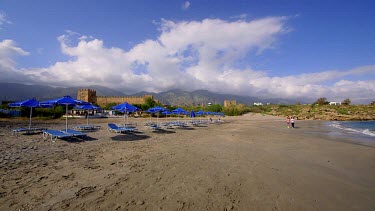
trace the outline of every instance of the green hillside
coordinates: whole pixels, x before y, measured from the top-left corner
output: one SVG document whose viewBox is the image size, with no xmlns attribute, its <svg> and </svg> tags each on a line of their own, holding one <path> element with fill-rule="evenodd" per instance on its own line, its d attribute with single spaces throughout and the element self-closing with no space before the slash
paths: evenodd
<svg viewBox="0 0 375 211">
<path fill-rule="evenodd" d="M 321 120 L 339 120 L 337 121 L 346 120 L 375 120 L 375 105 L 341 105 L 337 106 L 333 105 L 318 105 L 278 105 L 256 106 L 252 106 L 250 109 L 251 112 L 262 113 L 277 116 L 295 116 L 299 119 L 308 120 L 306 119 Z"/>
</svg>

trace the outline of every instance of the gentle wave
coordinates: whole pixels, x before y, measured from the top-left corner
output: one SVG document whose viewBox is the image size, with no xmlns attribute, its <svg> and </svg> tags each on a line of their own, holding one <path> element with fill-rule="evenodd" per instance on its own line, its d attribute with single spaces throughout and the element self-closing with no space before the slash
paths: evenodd
<svg viewBox="0 0 375 211">
<path fill-rule="evenodd" d="M 375 137 L 375 133 L 371 132 L 369 129 L 366 129 L 362 131 L 362 133 L 367 135 Z"/>
<path fill-rule="evenodd" d="M 356 133 L 365 135 L 375 137 L 375 133 L 373 132 L 368 129 L 364 129 L 354 128 L 346 127 L 342 125 L 338 122 L 333 122 L 329 125 L 332 127 L 343 130 L 348 131 L 352 133 Z"/>
</svg>

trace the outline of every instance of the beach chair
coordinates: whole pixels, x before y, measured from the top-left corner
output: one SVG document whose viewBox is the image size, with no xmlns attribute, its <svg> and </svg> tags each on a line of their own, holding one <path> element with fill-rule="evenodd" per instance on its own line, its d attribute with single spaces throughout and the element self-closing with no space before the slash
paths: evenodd
<svg viewBox="0 0 375 211">
<path fill-rule="evenodd" d="M 136 128 L 119 127 L 115 124 L 111 123 L 108 123 L 108 128 L 110 132 L 120 133 L 133 132 L 137 130 Z"/>
<path fill-rule="evenodd" d="M 173 129 L 173 125 L 172 125 L 168 122 L 163 122 L 161 125 L 162 128 L 169 129 Z"/>
<path fill-rule="evenodd" d="M 17 128 L 12 130 L 13 135 L 16 135 L 16 137 L 19 133 L 30 134 L 42 133 L 44 129 L 45 130 L 47 129 L 45 128 Z"/>
<path fill-rule="evenodd" d="M 81 125 L 73 127 L 75 130 L 84 131 L 90 131 L 99 130 L 100 128 L 100 126 L 92 125 Z"/>
<path fill-rule="evenodd" d="M 73 137 L 73 135 L 69 133 L 67 133 L 57 130 L 44 130 L 42 131 L 43 133 L 43 138 L 46 139 L 47 139 L 49 135 L 51 139 L 51 141 L 55 142 L 57 138 L 62 139 L 69 139 Z"/>
<path fill-rule="evenodd" d="M 128 131 L 129 132 L 134 132 L 139 130 L 136 128 L 136 124 L 128 124 L 124 125 L 120 124 L 121 125 L 117 127 L 123 129 L 124 129 Z"/>
<path fill-rule="evenodd" d="M 67 130 L 62 130 L 60 131 L 71 135 L 74 137 L 81 138 L 83 138 L 83 139 L 87 137 L 87 134 L 83 133 L 84 132 L 73 130 L 74 129 L 69 129 L 66 131 Z"/>
<path fill-rule="evenodd" d="M 175 127 L 188 127 L 188 125 L 186 123 L 179 121 L 175 122 L 170 123 Z"/>
<path fill-rule="evenodd" d="M 148 127 L 152 130 L 156 130 L 163 129 L 161 127 L 155 124 L 156 125 L 151 125 Z"/>
</svg>

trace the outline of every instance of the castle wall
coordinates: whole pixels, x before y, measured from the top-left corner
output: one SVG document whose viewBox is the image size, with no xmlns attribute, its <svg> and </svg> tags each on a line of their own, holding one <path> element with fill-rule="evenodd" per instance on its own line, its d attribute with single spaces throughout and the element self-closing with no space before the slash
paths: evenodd
<svg viewBox="0 0 375 211">
<path fill-rule="evenodd" d="M 144 104 L 147 98 L 149 98 L 153 99 L 153 95 L 135 96 L 114 96 L 116 97 L 110 96 L 96 96 L 96 91 L 91 89 L 79 89 L 77 93 L 77 99 L 96 104 L 103 107 L 109 104 L 109 103 L 113 103 L 120 104 L 126 102 L 130 104 Z"/>
<path fill-rule="evenodd" d="M 100 106 L 105 106 L 110 103 L 114 103 L 119 104 L 126 102 L 130 104 L 141 104 L 145 103 L 145 98 L 147 97 L 131 96 L 119 96 L 115 97 L 107 96 L 97 96 L 97 104 Z"/>
</svg>

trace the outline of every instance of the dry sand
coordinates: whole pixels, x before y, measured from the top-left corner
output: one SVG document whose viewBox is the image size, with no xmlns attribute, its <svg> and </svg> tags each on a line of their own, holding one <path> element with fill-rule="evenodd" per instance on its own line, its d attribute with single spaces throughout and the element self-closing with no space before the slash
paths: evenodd
<svg viewBox="0 0 375 211">
<path fill-rule="evenodd" d="M 160 132 L 153 132 L 145 129 L 141 122 L 149 119 L 130 119 L 129 122 L 137 122 L 140 132 L 135 134 L 116 134 L 108 132 L 106 122 L 121 123 L 123 119 L 94 119 L 90 122 L 102 126 L 100 131 L 88 133 L 90 139 L 82 142 L 58 140 L 54 142 L 44 140 L 40 134 L 11 136 L 11 128 L 27 125 L 27 119 L 19 120 L 0 119 L 0 177 L 1 181 L 0 194 L 0 210 L 170 210 L 375 210 L 375 148 L 351 143 L 324 135 L 324 128 L 319 128 L 320 121 L 296 121 L 297 129 L 287 129 L 283 118 L 248 114 L 240 117 L 224 117 L 224 124 L 215 124 L 204 127 L 190 127 L 186 129 L 172 129 Z M 50 129 L 64 128 L 64 120 L 43 121 L 34 119 L 34 126 L 44 126 Z M 84 124 L 85 120 L 74 119 L 69 121 L 70 125 Z"/>
</svg>

